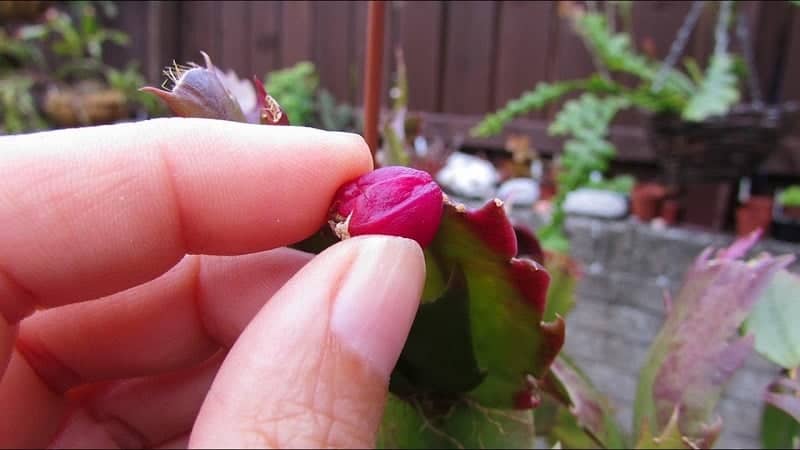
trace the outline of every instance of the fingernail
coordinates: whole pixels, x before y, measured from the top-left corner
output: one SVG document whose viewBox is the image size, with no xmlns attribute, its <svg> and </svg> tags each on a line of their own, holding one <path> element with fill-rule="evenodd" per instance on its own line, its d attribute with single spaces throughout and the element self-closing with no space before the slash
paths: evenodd
<svg viewBox="0 0 800 450">
<path fill-rule="evenodd" d="M 334 302 L 331 320 L 331 330 L 344 346 L 355 352 L 378 372 L 387 378 L 393 369 L 402 350 L 418 308 L 425 277 L 424 257 L 420 246 L 412 240 L 396 237 L 366 236 L 352 239 L 360 241 L 358 254 L 343 281 Z"/>
</svg>

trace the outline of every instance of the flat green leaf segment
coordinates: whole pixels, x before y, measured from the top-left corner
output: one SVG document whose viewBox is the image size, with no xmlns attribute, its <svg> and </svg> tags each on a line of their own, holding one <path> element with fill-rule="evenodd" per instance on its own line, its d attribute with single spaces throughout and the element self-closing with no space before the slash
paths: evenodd
<svg viewBox="0 0 800 450">
<path fill-rule="evenodd" d="M 484 376 L 478 365 L 473 351 L 468 309 L 466 281 L 462 270 L 455 268 L 443 296 L 435 301 L 422 304 L 413 324 L 407 341 L 392 377 L 390 388 L 392 392 L 410 394 L 427 393 L 433 395 L 449 395 L 467 392 L 480 384 Z M 441 324 L 452 324 L 445 327 Z"/>
<path fill-rule="evenodd" d="M 470 346 L 479 370 L 486 375 L 480 385 L 469 391 L 469 396 L 486 407 L 499 408 L 513 408 L 518 396 L 531 390 L 525 378 L 530 375 L 537 378 L 543 376 L 563 344 L 564 333 L 563 320 L 550 325 L 542 323 L 549 277 L 543 267 L 531 260 L 513 258 L 518 253 L 514 231 L 500 201 L 491 201 L 478 210 L 468 211 L 461 205 L 446 204 L 439 230 L 433 242 L 427 249 L 429 265 L 436 266 L 432 273 L 451 274 L 455 270 L 463 271 L 467 294 L 458 296 L 466 305 L 466 314 L 460 320 L 468 320 L 471 340 L 462 339 L 460 345 Z M 452 318 L 445 323 L 439 321 L 440 329 L 454 329 L 457 318 Z M 445 365 L 441 360 L 431 359 L 424 363 L 430 366 Z M 422 307 L 416 320 L 423 319 L 429 309 Z M 453 301 L 444 294 L 443 299 Z"/>
<path fill-rule="evenodd" d="M 516 258 L 517 246 L 514 230 L 500 201 L 491 201 L 478 210 L 468 210 L 461 205 L 446 203 L 440 227 L 434 240 L 425 251 L 428 268 L 425 294 L 405 347 L 391 378 L 391 395 L 381 431 L 380 445 L 390 447 L 512 447 L 531 448 L 534 437 L 532 407 L 538 403 L 537 379 L 543 378 L 564 342 L 564 323 L 559 317 L 551 324 L 542 322 L 546 306 L 546 294 L 549 278 L 543 267 L 528 259 Z"/>
<path fill-rule="evenodd" d="M 755 350 L 779 366 L 788 369 L 800 367 L 800 277 L 785 271 L 781 271 L 775 276 L 754 308 L 744 327 L 745 333 L 755 335 Z"/>
<path fill-rule="evenodd" d="M 798 382 L 799 375 L 797 370 L 792 370 L 771 383 L 765 396 L 765 405 L 762 420 L 762 446 L 767 449 L 800 448 L 800 382 Z"/>
<path fill-rule="evenodd" d="M 711 416 L 725 383 L 742 364 L 753 346 L 753 335 L 740 337 L 738 330 L 774 276 L 793 260 L 793 256 L 773 257 L 764 255 L 749 261 L 739 260 L 758 239 L 757 233 L 736 242 L 730 247 L 712 256 L 710 248 L 701 254 L 688 272 L 684 285 L 669 310 L 665 324 L 656 338 L 641 372 L 636 398 L 634 416 L 635 420 L 634 429 L 640 439 L 645 429 L 657 436 L 668 425 L 676 409 L 680 410 L 678 425 L 681 436 L 703 448 L 711 447 L 719 432 L 722 422 Z"/>
<path fill-rule="evenodd" d="M 533 413 L 529 410 L 519 411 L 487 408 L 475 402 L 466 399 L 439 405 L 432 401 L 404 400 L 390 394 L 378 438 L 378 448 L 534 448 L 535 435 L 534 430 Z"/>
</svg>

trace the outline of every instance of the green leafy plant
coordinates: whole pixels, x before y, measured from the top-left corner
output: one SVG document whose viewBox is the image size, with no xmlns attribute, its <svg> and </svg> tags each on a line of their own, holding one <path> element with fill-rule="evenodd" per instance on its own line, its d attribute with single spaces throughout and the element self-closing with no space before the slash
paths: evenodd
<svg viewBox="0 0 800 450">
<path fill-rule="evenodd" d="M 791 207 L 795 207 L 800 206 L 800 186 L 794 185 L 781 192 L 778 198 L 779 203 L 783 206 Z"/>
<path fill-rule="evenodd" d="M 0 117 L 2 117 L 2 133 L 11 134 L 39 130 L 46 127 L 46 122 L 39 113 L 35 99 L 32 93 L 33 81 L 28 77 L 17 75 L 11 75 L 0 78 Z"/>
<path fill-rule="evenodd" d="M 145 82 L 135 61 L 121 69 L 111 67 L 104 62 L 104 50 L 108 44 L 127 45 L 130 41 L 128 34 L 101 25 L 100 14 L 113 18 L 117 9 L 112 1 L 77 1 L 59 5 L 51 5 L 35 22 L 16 26 L 10 36 L 6 28 L 0 28 L 0 80 L 3 86 L 4 105 L 2 111 L 5 133 L 16 133 L 36 130 L 52 126 L 71 126 L 116 120 L 130 116 L 135 110 L 153 116 L 162 113 L 161 103 L 137 90 Z M 20 82 L 19 78 L 28 78 L 28 82 Z M 43 56 L 48 49 L 48 57 Z"/>
<path fill-rule="evenodd" d="M 318 77 L 314 66 L 311 62 L 303 61 L 291 67 L 270 72 L 266 77 L 265 88 L 274 97 L 281 98 L 281 106 L 295 124 L 305 126 L 311 125 L 315 106 L 315 96 L 318 86 Z"/>
<path fill-rule="evenodd" d="M 565 252 L 570 244 L 563 231 L 563 200 L 569 191 L 588 185 L 592 171 L 604 172 L 615 153 L 613 145 L 608 141 L 609 127 L 620 110 L 635 108 L 652 113 L 678 116 L 689 121 L 700 121 L 728 112 L 740 98 L 735 60 L 727 48 L 727 30 L 731 21 L 731 2 L 722 2 L 715 35 L 718 43 L 704 74 L 691 59 L 686 62 L 687 74 L 638 52 L 632 44 L 629 31 L 618 31 L 607 19 L 615 16 L 619 10 L 628 18 L 631 6 L 618 2 L 605 2 L 606 11 L 591 10 L 585 11 L 570 2 L 564 2 L 561 6 L 592 56 L 598 72 L 587 78 L 539 84 L 494 113 L 488 115 L 472 129 L 473 136 L 486 137 L 500 133 L 505 125 L 516 117 L 546 107 L 572 93 L 581 93 L 577 99 L 566 101 L 548 131 L 550 135 L 566 137 L 556 176 L 558 192 L 550 221 L 540 233 L 546 248 Z M 637 81 L 632 85 L 618 81 L 622 74 Z M 689 35 L 677 38 L 675 45 L 680 50 Z M 700 14 L 698 7 L 690 14 Z"/>
<path fill-rule="evenodd" d="M 308 61 L 302 61 L 290 67 L 270 72 L 266 75 L 265 87 L 266 91 L 276 98 L 281 98 L 281 106 L 295 125 L 310 126 L 330 130 L 337 130 L 360 129 L 360 123 L 353 107 L 345 103 L 339 103 L 329 91 L 319 86 L 319 78 L 314 65 Z"/>
</svg>

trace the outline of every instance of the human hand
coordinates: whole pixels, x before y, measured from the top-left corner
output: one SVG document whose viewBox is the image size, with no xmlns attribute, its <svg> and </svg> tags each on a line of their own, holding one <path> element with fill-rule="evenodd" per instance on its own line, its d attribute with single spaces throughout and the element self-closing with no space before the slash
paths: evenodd
<svg viewBox="0 0 800 450">
<path fill-rule="evenodd" d="M 378 236 L 348 239 L 315 256 L 279 247 L 303 239 L 321 227 L 336 188 L 372 168 L 364 141 L 354 135 L 288 127 L 250 125 L 202 119 L 159 119 L 146 122 L 0 138 L 0 418 L 0 447 L 372 447 L 383 410 L 389 375 L 403 346 L 415 314 L 424 278 L 424 261 L 419 246 L 411 240 Z"/>
</svg>

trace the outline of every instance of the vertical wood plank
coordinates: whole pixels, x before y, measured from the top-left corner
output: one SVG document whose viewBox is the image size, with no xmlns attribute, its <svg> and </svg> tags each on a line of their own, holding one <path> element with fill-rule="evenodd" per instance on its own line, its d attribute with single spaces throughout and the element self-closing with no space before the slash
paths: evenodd
<svg viewBox="0 0 800 450">
<path fill-rule="evenodd" d="M 363 77 L 365 68 L 366 36 L 367 7 L 368 3 L 365 1 L 358 1 L 353 4 L 352 17 L 353 20 L 351 50 L 352 80 L 354 89 L 351 93 L 350 101 L 354 105 L 363 106 Z M 387 16 L 384 20 L 384 24 L 387 28 L 391 25 L 388 17 L 389 11 L 393 8 L 389 7 L 386 12 Z M 392 56 L 384 51 L 384 64 L 386 59 Z"/>
<path fill-rule="evenodd" d="M 443 91 L 444 97 L 442 103 L 444 112 L 465 114 L 484 114 L 490 109 L 491 87 L 490 83 L 496 3 L 488 1 L 474 1 L 470 2 L 447 2 L 449 12 L 446 43 Z"/>
<path fill-rule="evenodd" d="M 313 2 L 314 29 L 313 44 L 314 51 L 312 56 L 320 78 L 320 85 L 328 90 L 338 99 L 348 99 L 349 89 L 348 48 L 349 28 L 342 25 L 349 23 L 350 14 L 349 1 L 340 1 Z"/>
<path fill-rule="evenodd" d="M 780 100 L 785 101 L 792 100 L 800 102 L 800 70 L 800 25 L 800 8 L 794 8 L 792 25 L 790 28 L 790 34 L 785 50 L 784 62 L 785 64 L 781 83 L 780 94 Z"/>
<path fill-rule="evenodd" d="M 212 55 L 217 66 L 226 71 L 232 69 L 241 77 L 249 77 L 252 72 L 250 56 L 250 31 L 251 3 L 246 1 L 229 1 L 222 3 L 220 12 L 221 28 L 220 55 Z"/>
<path fill-rule="evenodd" d="M 116 67 L 123 67 L 135 59 L 142 63 L 147 51 L 149 33 L 141 31 L 143 25 L 146 26 L 150 12 L 144 2 L 117 2 L 117 15 L 113 18 L 102 21 L 114 28 L 119 29 L 129 35 L 130 43 L 126 46 L 119 46 L 112 44 L 107 44 L 104 49 L 104 57 L 109 64 Z"/>
<path fill-rule="evenodd" d="M 399 3 L 396 10 L 398 45 L 403 51 L 406 63 L 409 87 L 409 108 L 413 110 L 436 111 L 438 80 L 441 72 L 440 43 L 442 30 L 441 26 L 443 3 L 436 1 L 414 1 Z"/>
<path fill-rule="evenodd" d="M 534 88 L 537 82 L 546 80 L 548 53 L 554 25 L 551 20 L 555 5 L 551 2 L 531 2 L 503 1 L 501 9 L 497 47 L 497 69 L 494 87 L 493 109 L 501 107 L 510 100 L 519 97 L 523 92 Z M 542 112 L 530 114 L 530 117 L 544 117 Z"/>
<path fill-rule="evenodd" d="M 635 48 L 642 49 L 646 42 L 651 43 L 655 52 L 655 57 L 662 60 L 668 53 L 673 42 L 691 7 L 691 2 L 681 1 L 658 1 L 646 0 L 634 2 L 632 10 L 633 24 L 633 32 L 632 43 Z M 683 56 L 687 56 L 688 48 L 685 48 Z M 622 29 L 620 21 L 618 30 Z"/>
<path fill-rule="evenodd" d="M 180 49 L 179 44 L 181 30 L 180 25 L 180 3 L 167 1 L 154 1 L 150 2 L 135 2 L 139 3 L 145 3 L 148 11 L 147 18 L 147 46 L 143 61 L 142 69 L 149 82 L 158 85 L 163 79 L 163 68 L 179 56 Z"/>
<path fill-rule="evenodd" d="M 755 58 L 765 102 L 770 103 L 776 102 L 779 96 L 781 75 L 781 60 L 785 60 L 787 44 L 791 34 L 793 14 L 793 6 L 787 2 L 760 2 L 760 12 L 757 23 L 751 23 L 751 31 L 754 35 L 754 48 Z"/>
<path fill-rule="evenodd" d="M 269 71 L 278 69 L 280 65 L 279 59 L 281 30 L 281 8 L 285 2 L 271 1 L 273 2 L 249 2 L 249 28 L 250 32 L 248 46 L 243 49 L 245 52 L 249 51 L 251 73 L 261 78 Z M 293 25 L 286 22 L 285 27 L 289 27 Z"/>
<path fill-rule="evenodd" d="M 280 40 L 280 59 L 279 63 L 281 67 L 288 67 L 302 61 L 306 61 L 311 59 L 312 51 L 312 37 L 313 33 L 312 6 L 310 1 L 282 1 Z"/>
<path fill-rule="evenodd" d="M 181 28 L 182 32 L 180 57 L 178 61 L 184 62 L 191 61 L 202 63 L 202 57 L 199 51 L 206 51 L 213 58 L 220 53 L 220 37 L 221 33 L 220 8 L 220 3 L 216 1 L 204 1 L 195 1 L 181 8 Z"/>
</svg>

